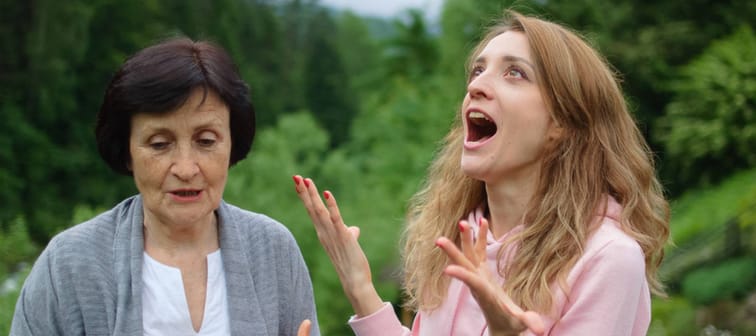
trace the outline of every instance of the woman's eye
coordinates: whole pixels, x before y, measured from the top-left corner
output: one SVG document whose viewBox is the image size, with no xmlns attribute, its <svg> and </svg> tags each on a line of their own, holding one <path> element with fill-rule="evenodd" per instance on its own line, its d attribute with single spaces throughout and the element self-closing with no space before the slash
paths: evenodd
<svg viewBox="0 0 756 336">
<path fill-rule="evenodd" d="M 218 142 L 218 138 L 215 132 L 205 130 L 197 134 L 195 138 L 197 145 L 204 148 L 208 148 L 213 146 Z"/>
<path fill-rule="evenodd" d="M 204 138 L 202 139 L 198 139 L 197 141 L 200 146 L 205 147 L 209 147 L 213 146 L 216 142 L 216 139 Z"/>
<path fill-rule="evenodd" d="M 469 80 L 471 81 L 473 79 L 477 77 L 481 74 L 483 73 L 484 69 L 482 66 L 475 66 L 470 72 Z"/>
<path fill-rule="evenodd" d="M 506 72 L 505 76 L 508 77 L 518 79 L 525 79 L 527 78 L 524 72 L 517 68 L 511 68 L 506 71 Z"/>
<path fill-rule="evenodd" d="M 167 142 L 153 142 L 148 145 L 154 150 L 161 150 L 166 149 L 169 145 L 169 143 Z"/>
</svg>

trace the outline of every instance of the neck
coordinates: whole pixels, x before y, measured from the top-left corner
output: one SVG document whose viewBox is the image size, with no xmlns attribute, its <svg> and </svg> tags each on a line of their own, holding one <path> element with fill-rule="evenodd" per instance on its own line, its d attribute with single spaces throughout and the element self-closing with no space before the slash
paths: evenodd
<svg viewBox="0 0 756 336">
<path fill-rule="evenodd" d="M 514 227 L 523 223 L 525 215 L 535 191 L 535 180 L 516 180 L 514 181 L 502 181 L 494 183 L 486 183 L 486 188 L 488 209 L 490 216 L 489 221 L 490 229 L 496 239 L 507 233 Z"/>
<path fill-rule="evenodd" d="M 213 215 L 207 220 L 201 221 L 192 225 L 185 225 L 187 226 L 166 224 L 152 218 L 145 217 L 144 224 L 144 248 L 147 253 L 154 257 L 161 256 L 165 259 L 171 259 L 188 254 L 199 254 L 204 256 L 218 249 L 219 248 L 217 218 Z"/>
</svg>

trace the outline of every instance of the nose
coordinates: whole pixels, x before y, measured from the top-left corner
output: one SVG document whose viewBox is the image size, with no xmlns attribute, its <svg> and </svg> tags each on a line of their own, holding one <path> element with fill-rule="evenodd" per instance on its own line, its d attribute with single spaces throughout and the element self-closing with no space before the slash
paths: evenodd
<svg viewBox="0 0 756 336">
<path fill-rule="evenodd" d="M 487 77 L 487 73 L 484 72 L 472 78 L 468 84 L 467 89 L 468 94 L 472 100 L 474 98 L 479 98 L 490 99 L 492 96 L 489 80 Z"/>
<path fill-rule="evenodd" d="M 186 181 L 190 180 L 199 173 L 199 167 L 196 155 L 190 148 L 178 148 L 171 166 L 171 173 L 180 179 Z"/>
</svg>

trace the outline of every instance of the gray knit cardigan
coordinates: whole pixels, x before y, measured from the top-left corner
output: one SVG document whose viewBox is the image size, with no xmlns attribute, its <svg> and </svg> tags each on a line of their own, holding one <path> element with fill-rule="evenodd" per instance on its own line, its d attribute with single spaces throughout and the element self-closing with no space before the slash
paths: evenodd
<svg viewBox="0 0 756 336">
<path fill-rule="evenodd" d="M 125 200 L 110 210 L 88 221 L 70 228 L 53 238 L 37 260 L 24 284 L 16 306 L 10 335 L 142 335 L 142 313 L 143 213 L 142 198 L 137 195 Z M 221 251 L 226 281 L 231 335 L 295 335 L 300 322 L 306 318 L 313 321 L 312 335 L 319 335 L 311 281 L 300 251 L 292 235 L 284 226 L 268 217 L 221 202 L 217 210 Z"/>
</svg>

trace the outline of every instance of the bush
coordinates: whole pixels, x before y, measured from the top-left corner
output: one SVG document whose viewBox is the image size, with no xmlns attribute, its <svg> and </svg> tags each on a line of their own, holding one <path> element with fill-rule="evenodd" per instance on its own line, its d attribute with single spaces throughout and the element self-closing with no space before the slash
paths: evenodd
<svg viewBox="0 0 756 336">
<path fill-rule="evenodd" d="M 10 223 L 7 231 L 0 229 L 0 279 L 4 279 L 9 272 L 13 272 L 23 262 L 30 262 L 35 258 L 38 252 L 38 248 L 31 240 L 27 230 L 25 221 L 23 217 L 18 217 Z"/>
<path fill-rule="evenodd" d="M 739 299 L 748 294 L 750 290 L 756 288 L 756 257 L 750 256 L 728 260 L 713 266 L 700 268 L 690 273 L 683 279 L 682 286 L 682 292 L 685 297 L 695 304 L 703 305 L 707 305 L 719 300 Z"/>
<path fill-rule="evenodd" d="M 13 280 L 3 277 L 0 278 L 2 285 L 0 288 L 0 334 L 8 335 L 10 331 L 11 322 L 15 310 L 15 306 L 23 283 L 31 269 L 31 265 L 26 265 L 28 266 L 13 275 L 12 274 Z M 6 291 L 6 283 L 11 280 L 14 284 L 16 288 L 10 288 Z"/>
<path fill-rule="evenodd" d="M 728 38 L 712 43 L 706 51 L 682 69 L 679 79 L 670 86 L 676 97 L 666 108 L 666 115 L 660 119 L 655 135 L 662 140 L 668 156 L 667 160 L 676 166 L 669 170 L 676 175 L 671 177 L 682 183 L 713 183 L 737 171 L 756 164 L 756 152 L 752 149 L 756 139 L 756 46 L 756 35 L 749 26 L 744 26 Z"/>
<path fill-rule="evenodd" d="M 694 307 L 687 299 L 680 297 L 670 297 L 666 299 L 654 299 L 652 305 L 652 321 L 648 332 L 648 336 L 696 335 L 698 329 L 696 323 L 696 312 Z"/>
</svg>

